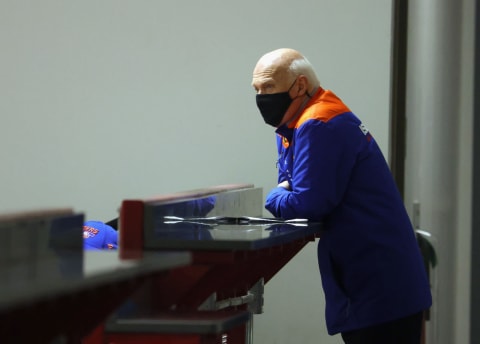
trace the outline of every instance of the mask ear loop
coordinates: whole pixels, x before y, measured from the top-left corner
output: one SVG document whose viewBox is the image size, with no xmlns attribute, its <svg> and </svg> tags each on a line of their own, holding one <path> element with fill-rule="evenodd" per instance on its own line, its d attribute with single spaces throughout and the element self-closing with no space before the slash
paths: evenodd
<svg viewBox="0 0 480 344">
<path fill-rule="evenodd" d="M 298 118 L 298 117 L 305 107 L 307 103 L 312 97 L 308 91 L 308 89 L 305 94 L 307 95 L 307 96 L 300 106 L 295 114 L 289 121 L 285 123 L 288 127 L 289 125 L 289 124 Z M 289 89 L 288 91 L 289 93 L 291 89 L 298 79 L 298 75 L 294 82 Z M 315 94 L 318 88 L 313 90 Z"/>
<path fill-rule="evenodd" d="M 310 101 L 311 97 L 308 93 L 308 91 L 306 92 L 307 96 L 303 101 L 302 103 L 295 114 L 289 121 L 285 123 L 288 126 L 292 121 L 296 120 L 301 113 L 304 109 L 308 101 Z"/>
<path fill-rule="evenodd" d="M 291 90 L 297 81 L 298 80 L 298 76 L 297 76 L 294 81 L 291 85 L 287 91 L 288 95 L 289 94 Z"/>
</svg>

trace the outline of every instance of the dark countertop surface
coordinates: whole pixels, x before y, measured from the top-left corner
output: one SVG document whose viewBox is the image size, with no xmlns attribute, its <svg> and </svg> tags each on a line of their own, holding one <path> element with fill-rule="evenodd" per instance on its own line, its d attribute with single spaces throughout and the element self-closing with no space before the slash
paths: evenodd
<svg viewBox="0 0 480 344">
<path fill-rule="evenodd" d="M 259 224 L 237 224 L 189 222 L 167 223 L 168 221 L 156 222 L 151 228 L 145 230 L 145 242 L 144 247 L 149 250 L 161 249 L 172 250 L 255 250 L 288 244 L 290 242 L 303 239 L 311 240 L 312 237 L 319 236 L 323 226 L 319 223 L 301 223 L 295 224 L 291 223 Z"/>
</svg>

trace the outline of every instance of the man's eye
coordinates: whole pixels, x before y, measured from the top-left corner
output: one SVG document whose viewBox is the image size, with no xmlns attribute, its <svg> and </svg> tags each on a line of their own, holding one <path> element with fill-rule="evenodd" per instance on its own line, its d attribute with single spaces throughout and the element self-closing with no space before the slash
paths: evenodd
<svg viewBox="0 0 480 344">
<path fill-rule="evenodd" d="M 265 92 L 272 92 L 270 91 L 274 90 L 274 85 L 264 85 L 266 86 L 262 87 L 262 90 Z"/>
</svg>

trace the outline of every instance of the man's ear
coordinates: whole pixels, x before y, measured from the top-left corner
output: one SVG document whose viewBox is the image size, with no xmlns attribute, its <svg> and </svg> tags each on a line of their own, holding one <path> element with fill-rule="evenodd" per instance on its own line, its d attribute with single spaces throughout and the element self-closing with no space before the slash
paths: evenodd
<svg viewBox="0 0 480 344">
<path fill-rule="evenodd" d="M 305 95 L 308 91 L 308 87 L 309 83 L 307 77 L 303 75 L 300 75 L 298 78 L 298 95 L 296 96 L 301 96 Z"/>
</svg>

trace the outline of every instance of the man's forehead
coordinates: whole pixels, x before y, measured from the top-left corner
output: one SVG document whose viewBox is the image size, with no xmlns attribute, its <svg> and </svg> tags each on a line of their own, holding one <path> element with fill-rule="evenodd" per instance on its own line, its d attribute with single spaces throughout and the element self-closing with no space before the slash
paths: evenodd
<svg viewBox="0 0 480 344">
<path fill-rule="evenodd" d="M 280 49 L 266 54 L 260 58 L 256 65 L 253 73 L 253 77 L 252 84 L 257 87 L 260 87 L 267 84 L 270 85 L 283 84 L 287 71 L 287 62 L 284 57 Z"/>
<path fill-rule="evenodd" d="M 273 83 L 279 80 L 281 80 L 282 74 L 283 74 L 281 70 L 279 70 L 278 66 L 272 65 L 257 65 L 257 68 L 254 70 L 253 77 L 254 82 L 261 83 Z"/>
<path fill-rule="evenodd" d="M 254 76 L 252 80 L 252 86 L 259 89 L 263 88 L 267 86 L 273 86 L 277 85 L 278 81 L 273 78 L 269 76 L 263 75 L 254 75 Z"/>
</svg>

